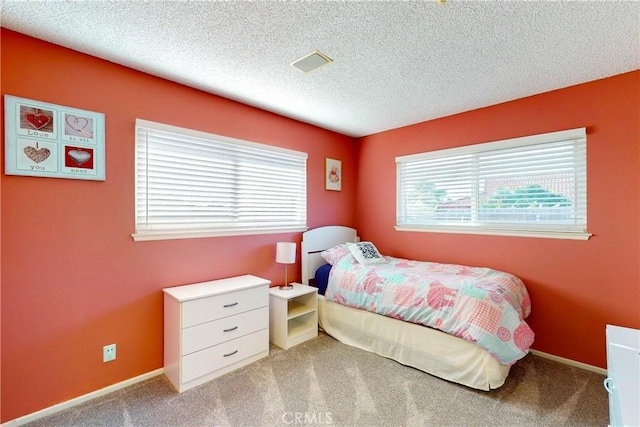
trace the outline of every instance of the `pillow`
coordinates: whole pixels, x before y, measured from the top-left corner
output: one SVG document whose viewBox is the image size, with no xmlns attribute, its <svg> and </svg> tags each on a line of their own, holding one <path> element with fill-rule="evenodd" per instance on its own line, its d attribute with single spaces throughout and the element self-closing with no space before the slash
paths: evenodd
<svg viewBox="0 0 640 427">
<path fill-rule="evenodd" d="M 325 294 L 328 283 L 329 276 L 332 265 L 328 264 L 324 264 L 315 271 L 315 277 L 314 286 L 318 288 L 318 294 L 321 295 Z"/>
<path fill-rule="evenodd" d="M 348 245 L 349 250 L 354 257 L 360 264 L 365 265 L 381 263 L 388 262 L 379 252 L 373 243 L 369 242 L 361 242 L 359 243 L 354 243 Z"/>
<path fill-rule="evenodd" d="M 346 243 L 344 244 L 340 244 L 321 252 L 320 254 L 322 258 L 326 260 L 329 264 L 333 265 L 340 261 L 344 257 L 351 254 Z"/>
</svg>

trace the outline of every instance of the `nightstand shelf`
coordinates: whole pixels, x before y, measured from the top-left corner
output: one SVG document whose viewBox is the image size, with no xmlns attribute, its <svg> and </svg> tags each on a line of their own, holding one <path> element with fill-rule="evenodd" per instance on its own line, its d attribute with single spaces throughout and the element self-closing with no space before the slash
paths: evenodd
<svg viewBox="0 0 640 427">
<path fill-rule="evenodd" d="M 317 288 L 294 283 L 294 288 L 290 290 L 282 290 L 277 287 L 270 288 L 270 314 L 269 318 L 270 326 L 270 341 L 281 348 L 286 349 L 317 336 L 318 329 L 317 316 Z"/>
<path fill-rule="evenodd" d="M 289 300 L 287 318 L 292 319 L 303 315 L 309 313 L 316 312 L 316 305 L 309 302 L 301 302 L 295 299 L 293 300 Z M 310 296 L 317 298 L 315 294 Z"/>
</svg>

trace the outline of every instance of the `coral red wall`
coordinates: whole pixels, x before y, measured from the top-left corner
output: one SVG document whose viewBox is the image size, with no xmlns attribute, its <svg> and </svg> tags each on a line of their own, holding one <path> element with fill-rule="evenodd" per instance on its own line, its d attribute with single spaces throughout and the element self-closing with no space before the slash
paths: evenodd
<svg viewBox="0 0 640 427">
<path fill-rule="evenodd" d="M 162 288 L 247 273 L 281 281 L 284 271 L 274 263 L 276 240 L 300 241 L 301 233 L 143 242 L 134 242 L 130 235 L 134 230 L 134 121 L 140 118 L 308 152 L 308 227 L 332 224 L 354 225 L 356 143 L 350 138 L 160 79 L 4 29 L 1 33 L 2 93 L 106 113 L 106 182 L 99 182 L 0 175 L 3 236 L 1 242 L 2 318 L 2 422 L 16 418 L 162 367 Z M 324 191 L 324 157 L 341 159 L 345 167 L 342 192 Z M 102 346 L 117 343 L 117 361 L 102 364 Z M 289 270 L 299 280 L 299 265 Z"/>
<path fill-rule="evenodd" d="M 106 182 L 95 182 L 0 175 L 1 238 L 0 251 L 2 386 L 0 422 L 4 422 L 158 368 L 162 366 L 162 287 L 248 273 L 281 281 L 282 271 L 274 262 L 274 243 L 279 240 L 299 241 L 300 233 L 148 242 L 134 242 L 130 236 L 134 227 L 134 120 L 141 118 L 309 152 L 308 169 L 309 228 L 330 224 L 357 225 L 363 239 L 372 239 L 383 252 L 397 256 L 495 267 L 518 274 L 526 281 L 534 303 L 529 322 L 537 334 L 534 349 L 605 368 L 604 327 L 608 323 L 640 328 L 640 71 L 361 138 L 357 145 L 349 138 L 214 96 L 2 29 L 1 34 L 1 93 L 106 113 Z M 595 234 L 589 241 L 395 232 L 395 156 L 565 129 L 588 127 L 588 201 L 589 231 Z M 323 189 L 324 157 L 342 159 L 344 168 L 343 192 L 330 192 Z M 100 358 L 103 344 L 118 343 L 118 360 L 105 365 Z"/>
<path fill-rule="evenodd" d="M 360 140 L 356 221 L 362 239 L 374 241 L 381 252 L 391 255 L 426 260 L 492 267 L 518 274 L 527 284 L 532 300 L 532 315 L 527 319 L 537 336 L 533 348 L 540 351 L 605 368 L 605 327 L 607 323 L 639 328 L 640 321 L 640 70 L 621 75 L 365 137 Z M 574 128 L 587 127 L 588 207 L 588 231 L 594 234 L 589 241 L 451 234 L 395 232 L 395 157 L 403 155 Z"/>
</svg>

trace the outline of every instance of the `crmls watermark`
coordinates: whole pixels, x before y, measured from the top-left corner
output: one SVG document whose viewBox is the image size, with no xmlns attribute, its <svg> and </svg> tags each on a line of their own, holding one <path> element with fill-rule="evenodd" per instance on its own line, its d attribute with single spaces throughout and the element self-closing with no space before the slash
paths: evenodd
<svg viewBox="0 0 640 427">
<path fill-rule="evenodd" d="M 282 417 L 283 421 L 287 424 L 301 425 L 328 425 L 333 424 L 333 414 L 330 412 L 285 412 Z"/>
</svg>

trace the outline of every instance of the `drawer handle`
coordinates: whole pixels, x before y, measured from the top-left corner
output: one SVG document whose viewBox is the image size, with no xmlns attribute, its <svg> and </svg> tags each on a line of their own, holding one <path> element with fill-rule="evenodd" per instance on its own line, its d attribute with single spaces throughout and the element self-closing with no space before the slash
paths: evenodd
<svg viewBox="0 0 640 427">
<path fill-rule="evenodd" d="M 612 395 L 614 394 L 615 386 L 612 378 L 606 378 L 604 381 L 604 387 L 608 393 Z"/>
<path fill-rule="evenodd" d="M 234 303 L 224 305 L 223 307 L 226 308 L 232 307 L 238 305 L 238 302 L 234 302 Z"/>
<path fill-rule="evenodd" d="M 237 350 L 236 350 L 232 352 L 227 354 L 224 354 L 223 357 L 228 357 L 233 355 L 237 353 L 239 351 Z"/>
<path fill-rule="evenodd" d="M 238 329 L 238 326 L 235 326 L 235 327 L 227 329 L 224 329 L 223 332 L 230 332 L 235 330 Z"/>
</svg>

